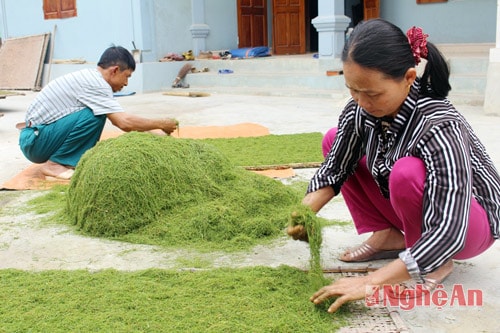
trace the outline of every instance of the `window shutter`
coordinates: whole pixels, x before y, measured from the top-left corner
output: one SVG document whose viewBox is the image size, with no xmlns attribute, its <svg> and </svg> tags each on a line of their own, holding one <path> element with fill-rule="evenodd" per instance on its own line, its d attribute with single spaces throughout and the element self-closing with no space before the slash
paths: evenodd
<svg viewBox="0 0 500 333">
<path fill-rule="evenodd" d="M 47 19 L 54 19 L 58 18 L 58 4 L 59 0 L 44 0 L 43 2 L 44 18 Z"/>
<path fill-rule="evenodd" d="M 76 0 L 43 0 L 44 19 L 59 19 L 73 17 L 77 16 Z"/>
<path fill-rule="evenodd" d="M 60 0 L 61 2 L 61 11 L 60 9 L 61 14 L 60 18 L 64 18 L 75 17 L 77 16 L 76 1 L 77 0 Z"/>
</svg>

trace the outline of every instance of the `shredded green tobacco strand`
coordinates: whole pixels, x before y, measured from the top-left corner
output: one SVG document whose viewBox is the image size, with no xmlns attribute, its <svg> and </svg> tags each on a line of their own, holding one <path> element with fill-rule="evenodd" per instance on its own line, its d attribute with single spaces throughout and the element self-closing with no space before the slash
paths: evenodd
<svg viewBox="0 0 500 333">
<path fill-rule="evenodd" d="M 311 283 L 315 288 L 319 288 L 324 285 L 326 280 L 324 277 L 321 265 L 321 260 L 320 253 L 322 241 L 321 228 L 321 221 L 309 207 L 304 205 L 296 206 L 290 222 L 291 226 L 297 225 L 301 225 L 305 226 L 307 233 L 310 252 L 310 271 L 309 271 Z"/>
</svg>

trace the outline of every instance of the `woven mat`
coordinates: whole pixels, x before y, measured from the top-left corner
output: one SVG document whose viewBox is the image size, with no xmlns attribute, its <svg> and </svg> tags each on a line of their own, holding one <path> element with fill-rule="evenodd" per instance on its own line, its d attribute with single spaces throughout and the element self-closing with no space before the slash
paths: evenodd
<svg viewBox="0 0 500 333">
<path fill-rule="evenodd" d="M 374 332 L 383 333 L 408 333 L 410 332 L 408 328 L 401 318 L 398 312 L 385 306 L 366 306 L 364 300 L 360 301 L 355 301 L 351 306 L 351 316 L 349 319 L 349 325 L 338 330 L 338 333 L 370 333 Z M 328 277 L 336 280 L 341 277 L 347 277 L 362 276 L 369 273 L 365 273 L 346 272 L 342 273 L 333 273 L 324 274 Z"/>
<path fill-rule="evenodd" d="M 197 139 L 208 138 L 224 138 L 247 137 L 251 137 L 269 135 L 269 131 L 266 127 L 252 123 L 242 123 L 240 124 L 225 126 L 181 126 L 179 130 L 172 133 L 172 137 Z M 0 189 L 9 190 L 33 190 L 48 189 L 57 184 L 68 184 L 69 181 L 59 180 L 61 181 L 47 181 L 40 170 L 43 164 L 33 164 L 3 184 Z M 271 170 L 256 171 L 254 172 L 275 178 L 289 178 L 295 175 L 293 169 L 290 168 L 281 170 Z M 114 130 L 110 130 L 102 132 L 101 140 L 113 138 L 123 134 L 125 132 Z M 160 135 L 165 135 L 160 131 L 151 131 Z"/>
</svg>

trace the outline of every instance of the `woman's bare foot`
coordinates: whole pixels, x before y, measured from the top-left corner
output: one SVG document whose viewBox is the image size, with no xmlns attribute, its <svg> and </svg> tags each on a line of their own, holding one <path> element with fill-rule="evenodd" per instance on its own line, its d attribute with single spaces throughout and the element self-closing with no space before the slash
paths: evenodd
<svg viewBox="0 0 500 333">
<path fill-rule="evenodd" d="M 68 167 L 51 161 L 48 161 L 42 165 L 41 170 L 42 174 L 47 178 L 48 177 L 62 179 L 70 179 L 74 171 L 73 168 Z"/>
<path fill-rule="evenodd" d="M 403 235 L 400 230 L 391 227 L 386 229 L 373 232 L 371 236 L 365 241 L 365 243 L 376 249 L 383 250 L 396 250 L 405 248 L 405 240 Z"/>
<path fill-rule="evenodd" d="M 426 287 L 430 289 L 430 290 L 435 288 L 437 284 L 439 284 L 443 282 L 446 277 L 452 273 L 453 269 L 453 262 L 454 261 L 450 260 L 444 264 L 436 270 L 432 272 L 427 274 L 424 278 Z"/>
<path fill-rule="evenodd" d="M 387 295 L 389 298 L 409 300 L 407 299 L 414 299 L 424 297 L 434 290 L 440 284 L 445 280 L 447 276 L 451 274 L 453 270 L 453 262 L 454 261 L 450 260 L 444 264 L 436 270 L 424 276 L 424 280 L 423 284 L 415 284 L 415 281 L 412 280 L 408 283 L 404 283 L 400 284 L 397 288 L 388 289 L 389 294 Z"/>
<path fill-rule="evenodd" d="M 398 253 L 405 248 L 405 242 L 403 234 L 398 230 L 393 227 L 382 230 L 376 231 L 364 242 L 359 246 L 355 248 L 347 250 L 345 253 L 340 256 L 340 260 L 348 262 L 358 262 L 383 259 L 397 258 Z"/>
</svg>

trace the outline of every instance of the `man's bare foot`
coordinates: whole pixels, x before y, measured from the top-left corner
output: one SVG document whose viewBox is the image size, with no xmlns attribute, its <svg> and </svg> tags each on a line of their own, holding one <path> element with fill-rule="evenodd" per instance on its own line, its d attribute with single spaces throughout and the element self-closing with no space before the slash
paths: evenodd
<svg viewBox="0 0 500 333">
<path fill-rule="evenodd" d="M 398 230 L 393 227 L 382 230 L 373 232 L 373 234 L 364 242 L 360 245 L 354 248 L 348 250 L 341 255 L 339 259 L 346 262 L 359 262 L 382 259 L 388 259 L 397 258 L 399 252 L 405 248 L 405 242 L 403 234 Z"/>
<path fill-rule="evenodd" d="M 70 179 L 74 171 L 73 168 L 62 165 L 51 161 L 48 161 L 42 165 L 41 170 L 42 174 L 47 178 Z"/>
</svg>

